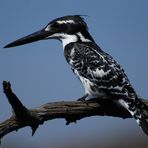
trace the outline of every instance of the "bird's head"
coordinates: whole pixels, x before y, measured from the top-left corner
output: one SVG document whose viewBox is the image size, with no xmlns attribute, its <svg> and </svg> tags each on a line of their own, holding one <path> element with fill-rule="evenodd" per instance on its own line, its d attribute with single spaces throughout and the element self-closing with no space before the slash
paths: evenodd
<svg viewBox="0 0 148 148">
<path fill-rule="evenodd" d="M 80 15 L 69 15 L 71 16 L 66 16 L 58 18 L 53 20 L 45 27 L 39 31 L 36 32 L 19 39 L 5 46 L 4 48 L 7 48 L 21 45 L 37 41 L 47 39 L 57 39 L 61 41 L 62 41 L 64 47 L 68 44 L 72 42 L 92 42 L 94 41 L 87 30 L 88 30 L 87 25 L 84 20 Z"/>
</svg>

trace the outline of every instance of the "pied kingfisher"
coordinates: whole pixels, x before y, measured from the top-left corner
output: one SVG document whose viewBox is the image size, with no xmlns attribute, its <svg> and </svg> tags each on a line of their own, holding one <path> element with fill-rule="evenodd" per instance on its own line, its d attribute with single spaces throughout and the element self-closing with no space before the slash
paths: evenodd
<svg viewBox="0 0 148 148">
<path fill-rule="evenodd" d="M 85 95 L 80 99 L 82 100 L 95 98 L 102 99 L 111 99 L 119 105 L 120 105 L 127 109 L 129 112 L 136 120 L 139 125 L 148 136 L 148 124 L 144 115 L 142 109 L 146 108 L 146 106 L 138 97 L 135 91 L 129 81 L 124 71 L 118 63 L 114 60 L 112 56 L 103 51 L 95 42 L 88 31 L 87 25 L 82 16 L 78 15 L 70 15 L 55 19 L 52 21 L 45 27 L 41 30 L 24 37 L 13 42 L 5 46 L 4 48 L 7 48 L 21 45 L 44 39 L 57 39 L 61 41 L 63 45 L 65 57 L 72 70 L 80 80 L 84 87 L 85 91 Z"/>
</svg>

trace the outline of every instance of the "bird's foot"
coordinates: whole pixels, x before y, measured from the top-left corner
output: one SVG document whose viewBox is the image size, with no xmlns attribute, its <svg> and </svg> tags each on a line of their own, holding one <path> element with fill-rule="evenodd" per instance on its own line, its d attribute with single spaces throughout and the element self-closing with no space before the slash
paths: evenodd
<svg viewBox="0 0 148 148">
<path fill-rule="evenodd" d="M 87 94 L 82 97 L 76 100 L 79 101 L 80 101 L 88 105 L 88 101 L 87 103 L 86 98 L 88 95 Z"/>
</svg>

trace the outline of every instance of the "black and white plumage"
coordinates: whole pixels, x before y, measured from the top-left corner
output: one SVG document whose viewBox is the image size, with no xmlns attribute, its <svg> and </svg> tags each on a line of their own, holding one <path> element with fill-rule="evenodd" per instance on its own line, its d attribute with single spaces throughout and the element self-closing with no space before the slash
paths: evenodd
<svg viewBox="0 0 148 148">
<path fill-rule="evenodd" d="M 64 54 L 68 63 L 73 71 L 83 84 L 85 91 L 85 95 L 81 98 L 86 99 L 96 98 L 101 99 L 112 99 L 115 103 L 120 105 L 127 109 L 136 120 L 146 134 L 148 135 L 148 124 L 142 110 L 144 108 L 146 108 L 145 104 L 141 102 L 129 81 L 124 71 L 121 67 L 110 55 L 106 53 L 102 50 L 100 48 L 95 42 L 91 36 L 88 31 L 87 25 L 82 17 L 78 15 L 72 15 L 70 16 L 65 16 L 54 20 L 49 23 L 46 27 L 39 31 L 8 44 L 5 48 L 10 47 L 21 45 L 35 41 L 46 39 L 50 39 L 52 38 L 60 40 L 62 42 L 64 50 Z"/>
</svg>

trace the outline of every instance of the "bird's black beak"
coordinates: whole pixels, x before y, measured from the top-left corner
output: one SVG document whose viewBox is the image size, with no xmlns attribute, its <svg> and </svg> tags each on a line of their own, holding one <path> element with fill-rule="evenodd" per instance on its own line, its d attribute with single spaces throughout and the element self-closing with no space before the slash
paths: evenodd
<svg viewBox="0 0 148 148">
<path fill-rule="evenodd" d="M 15 41 L 5 46 L 4 48 L 8 48 L 16 46 L 18 46 L 26 44 L 40 40 L 42 40 L 48 38 L 51 34 L 51 32 L 49 31 L 47 31 L 44 29 L 41 30 L 26 36 Z"/>
</svg>

